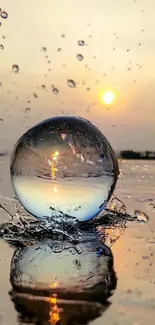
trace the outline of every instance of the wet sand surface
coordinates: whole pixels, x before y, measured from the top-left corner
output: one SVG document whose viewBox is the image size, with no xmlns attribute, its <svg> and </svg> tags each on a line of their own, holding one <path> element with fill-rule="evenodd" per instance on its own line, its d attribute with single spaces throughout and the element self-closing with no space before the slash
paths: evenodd
<svg viewBox="0 0 155 325">
<path fill-rule="evenodd" d="M 131 325 L 145 325 L 147 324 L 154 325 L 155 313 L 155 222 L 155 211 L 150 204 L 153 200 L 155 172 L 155 168 L 153 162 L 134 162 L 121 162 L 121 168 L 124 172 L 119 181 L 115 194 L 125 203 L 128 212 L 133 213 L 134 209 L 138 209 L 148 214 L 150 219 L 149 222 L 143 225 L 138 224 L 132 225 L 126 229 L 123 234 L 112 247 L 112 251 L 114 256 L 114 267 L 118 277 L 117 287 L 113 295 L 109 300 L 111 304 L 101 316 L 92 322 L 95 325 L 107 324 L 112 325 L 122 324 Z M 14 250 L 9 245 L 0 239 L 0 288 L 1 292 L 0 309 L 0 324 L 14 325 L 18 325 L 18 315 L 8 293 L 12 289 L 9 281 L 10 265 L 11 260 Z M 6 156 L 0 166 L 0 176 L 1 180 L 0 185 L 0 195 L 11 197 L 13 195 L 8 172 L 9 160 Z M 0 219 L 3 223 L 6 217 L 2 211 L 0 211 Z"/>
</svg>

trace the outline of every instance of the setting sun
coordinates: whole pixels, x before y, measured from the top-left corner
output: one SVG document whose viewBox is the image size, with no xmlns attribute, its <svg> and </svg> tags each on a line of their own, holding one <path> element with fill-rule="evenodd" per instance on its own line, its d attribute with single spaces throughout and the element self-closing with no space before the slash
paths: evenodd
<svg viewBox="0 0 155 325">
<path fill-rule="evenodd" d="M 102 96 L 102 99 L 105 104 L 111 104 L 114 100 L 114 95 L 112 91 L 105 91 Z"/>
</svg>

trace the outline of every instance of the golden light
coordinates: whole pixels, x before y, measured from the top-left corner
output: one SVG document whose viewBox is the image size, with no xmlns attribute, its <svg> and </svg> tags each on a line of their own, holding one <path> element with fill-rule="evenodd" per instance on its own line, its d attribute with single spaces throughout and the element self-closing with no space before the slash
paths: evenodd
<svg viewBox="0 0 155 325">
<path fill-rule="evenodd" d="M 52 325 L 56 325 L 60 319 L 59 310 L 59 308 L 57 303 L 57 299 L 56 295 L 51 295 L 53 296 L 48 298 L 48 299 L 50 306 L 49 319 L 49 323 Z M 52 287 L 53 289 L 53 284 Z"/>
<path fill-rule="evenodd" d="M 54 187 L 53 190 L 54 193 L 57 194 L 57 187 Z"/>
<path fill-rule="evenodd" d="M 51 174 L 53 179 L 57 178 L 56 177 L 56 175 L 57 167 L 56 169 L 57 158 L 59 154 L 59 153 L 60 152 L 56 151 L 51 155 L 51 159 L 53 160 L 51 160 L 47 158 L 46 158 L 48 162 L 48 163 L 51 167 Z M 55 191 L 54 191 L 55 193 L 57 192 Z"/>
<path fill-rule="evenodd" d="M 54 158 L 58 156 L 59 154 L 59 152 L 57 151 L 55 151 L 52 156 Z"/>
<path fill-rule="evenodd" d="M 105 91 L 102 96 L 102 99 L 105 104 L 111 104 L 114 100 L 114 93 L 111 91 Z"/>
</svg>

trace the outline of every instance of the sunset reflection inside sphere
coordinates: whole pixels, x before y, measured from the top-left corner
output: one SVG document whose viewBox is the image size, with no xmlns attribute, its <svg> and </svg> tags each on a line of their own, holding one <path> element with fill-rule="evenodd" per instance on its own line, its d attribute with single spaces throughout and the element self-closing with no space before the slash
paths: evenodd
<svg viewBox="0 0 155 325">
<path fill-rule="evenodd" d="M 78 221 L 86 221 L 95 217 L 103 210 L 113 191 L 118 177 L 118 166 L 116 157 L 114 152 L 104 135 L 90 122 L 80 117 L 62 116 L 46 119 L 29 130 L 20 138 L 16 144 L 12 155 L 11 164 L 11 178 L 14 190 L 23 207 L 34 216 L 38 218 L 49 217 L 56 217 L 61 218 L 65 215 L 77 218 Z"/>
</svg>

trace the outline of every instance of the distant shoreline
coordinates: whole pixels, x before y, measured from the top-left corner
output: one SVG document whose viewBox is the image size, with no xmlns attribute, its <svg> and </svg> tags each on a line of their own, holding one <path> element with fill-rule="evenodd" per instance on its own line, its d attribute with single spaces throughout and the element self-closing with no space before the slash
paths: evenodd
<svg viewBox="0 0 155 325">
<path fill-rule="evenodd" d="M 122 150 L 124 151 L 116 152 L 116 153 L 118 160 L 155 160 L 155 152 L 147 152 L 149 151 L 143 152 L 136 152 L 128 150 Z M 9 156 L 9 153 L 7 152 L 1 152 L 0 155 L 0 157 Z"/>
<path fill-rule="evenodd" d="M 131 158 L 133 157 L 129 158 L 126 158 L 118 157 L 118 160 L 155 160 L 155 158 L 142 158 L 144 157 L 140 158 Z"/>
<path fill-rule="evenodd" d="M 6 156 L 10 155 L 6 152 L 2 153 L 0 153 L 0 157 Z"/>
<path fill-rule="evenodd" d="M 155 160 L 155 152 L 153 151 L 147 151 L 147 150 L 143 152 L 139 152 L 131 150 L 123 150 L 119 152 L 117 152 L 118 159 L 133 160 Z"/>
</svg>

